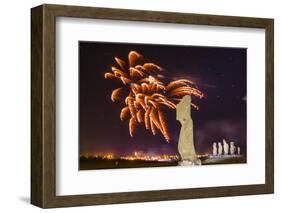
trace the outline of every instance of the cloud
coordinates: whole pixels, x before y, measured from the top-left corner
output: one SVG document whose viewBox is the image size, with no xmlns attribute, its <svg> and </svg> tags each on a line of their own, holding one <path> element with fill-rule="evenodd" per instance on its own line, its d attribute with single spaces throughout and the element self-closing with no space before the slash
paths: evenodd
<svg viewBox="0 0 281 213">
<path fill-rule="evenodd" d="M 150 156 L 156 155 L 159 154 L 175 154 L 173 153 L 177 152 L 177 146 L 174 146 L 170 144 L 162 144 L 161 146 L 157 147 L 148 148 L 145 153 Z"/>
</svg>

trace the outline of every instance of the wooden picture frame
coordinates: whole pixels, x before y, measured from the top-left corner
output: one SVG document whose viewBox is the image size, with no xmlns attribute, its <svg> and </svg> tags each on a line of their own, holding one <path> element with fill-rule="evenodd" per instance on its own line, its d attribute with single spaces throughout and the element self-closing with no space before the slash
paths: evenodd
<svg viewBox="0 0 281 213">
<path fill-rule="evenodd" d="M 31 9 L 31 91 L 31 111 L 32 113 L 31 122 L 31 203 L 42 208 L 107 204 L 141 202 L 198 198 L 261 194 L 273 193 L 274 189 L 274 87 L 274 19 L 255 18 L 226 16 L 192 14 L 146 11 L 119 9 L 99 8 L 74 6 L 50 5 L 45 4 Z M 202 25 L 259 28 L 265 29 L 266 39 L 266 74 L 266 151 L 265 184 L 200 188 L 184 189 L 173 189 L 169 190 L 130 192 L 79 195 L 59 196 L 56 195 L 56 85 L 56 67 L 55 69 L 56 59 L 55 55 L 56 51 L 56 17 L 92 18 L 101 19 L 170 23 Z"/>
</svg>

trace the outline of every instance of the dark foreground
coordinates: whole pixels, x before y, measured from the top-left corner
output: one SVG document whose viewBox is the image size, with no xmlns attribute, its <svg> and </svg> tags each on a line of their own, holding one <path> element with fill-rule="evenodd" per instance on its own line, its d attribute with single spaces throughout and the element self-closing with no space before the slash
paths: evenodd
<svg viewBox="0 0 281 213">
<path fill-rule="evenodd" d="M 138 160 L 131 160 L 115 159 L 111 160 L 105 159 L 80 159 L 80 170 L 84 170 L 101 169 L 105 169 L 124 168 L 132 168 L 151 167 L 160 167 L 175 166 L 179 163 L 177 161 L 169 162 L 148 161 Z"/>
<path fill-rule="evenodd" d="M 156 161 L 130 160 L 116 159 L 108 160 L 110 159 L 90 158 L 80 158 L 79 165 L 80 166 L 79 170 L 84 170 L 103 169 L 107 169 L 128 168 L 132 168 L 153 167 L 161 167 L 176 166 L 178 165 L 178 161 L 168 161 L 162 162 Z M 206 158 L 201 158 L 202 165 L 206 165 L 227 164 L 231 164 L 246 163 L 246 161 L 245 157 L 228 158 L 214 159 L 208 158 L 204 157 Z"/>
<path fill-rule="evenodd" d="M 219 158 L 209 158 L 207 157 L 201 158 L 202 165 L 209 165 L 226 164 L 233 164 L 246 163 L 246 158 L 243 156 L 239 156 L 241 157 L 229 157 L 223 158 L 225 157 Z"/>
</svg>

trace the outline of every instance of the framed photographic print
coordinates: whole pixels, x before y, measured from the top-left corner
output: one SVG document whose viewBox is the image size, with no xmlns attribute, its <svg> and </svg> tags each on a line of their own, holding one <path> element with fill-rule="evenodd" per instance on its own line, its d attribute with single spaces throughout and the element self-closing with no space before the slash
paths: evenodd
<svg viewBox="0 0 281 213">
<path fill-rule="evenodd" d="M 274 39 L 273 32 L 274 26 L 273 19 L 192 14 L 56 5 L 42 5 L 31 9 L 31 20 L 32 124 L 31 159 L 31 203 L 42 208 L 169 200 L 274 193 L 274 153 L 273 142 L 274 120 L 273 77 Z"/>
</svg>

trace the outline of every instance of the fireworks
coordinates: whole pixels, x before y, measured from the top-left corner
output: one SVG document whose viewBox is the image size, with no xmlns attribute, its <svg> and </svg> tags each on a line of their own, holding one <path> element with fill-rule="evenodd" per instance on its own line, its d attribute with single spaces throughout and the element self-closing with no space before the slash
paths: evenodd
<svg viewBox="0 0 281 213">
<path fill-rule="evenodd" d="M 128 64 L 117 57 L 114 58 L 118 66 L 119 67 L 111 66 L 111 71 L 105 73 L 105 79 L 115 79 L 121 82 L 122 86 L 113 90 L 111 94 L 111 98 L 112 102 L 120 101 L 124 101 L 125 106 L 120 113 L 120 118 L 122 121 L 129 118 L 129 132 L 132 138 L 136 131 L 137 125 L 142 125 L 154 135 L 158 133 L 162 134 L 166 141 L 170 143 L 170 134 L 168 128 L 167 121 L 163 109 L 169 109 L 174 110 L 177 104 L 185 95 L 189 95 L 201 98 L 205 95 L 201 91 L 194 86 L 194 82 L 187 79 L 181 79 L 166 83 L 160 80 L 157 76 L 163 73 L 163 68 L 153 63 L 144 63 L 144 57 L 135 51 L 131 51 L 128 56 Z M 192 102 L 192 106 L 196 109 L 200 108 Z"/>
</svg>

